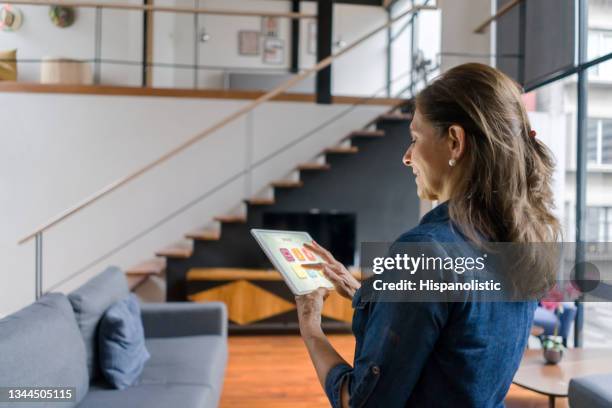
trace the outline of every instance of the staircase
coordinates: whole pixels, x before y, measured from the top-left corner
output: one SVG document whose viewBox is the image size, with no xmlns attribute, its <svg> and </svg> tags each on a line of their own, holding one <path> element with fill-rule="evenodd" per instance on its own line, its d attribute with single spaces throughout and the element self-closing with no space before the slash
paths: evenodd
<svg viewBox="0 0 612 408">
<path fill-rule="evenodd" d="M 377 116 L 367 128 L 349 133 L 339 145 L 325 149 L 314 161 L 297 165 L 292 177 L 271 182 L 267 193 L 245 200 L 242 213 L 215 217 L 218 228 L 204 227 L 187 232 L 184 241 L 155 252 L 156 257 L 133 267 L 126 272 L 130 278 L 165 274 L 167 301 L 193 301 L 224 300 L 230 307 L 230 328 L 235 331 L 246 327 L 267 330 L 277 328 L 297 327 L 293 296 L 277 273 L 268 271 L 272 266 L 250 234 L 250 229 L 262 227 L 264 213 L 268 211 L 281 212 L 335 211 L 357 213 L 356 242 L 391 241 L 418 222 L 419 204 L 412 173 L 402 165 L 401 159 L 409 143 L 409 127 L 411 115 L 400 110 Z M 328 328 L 347 329 L 351 316 L 350 302 L 334 294 L 327 302 L 323 323 Z M 262 307 L 263 311 L 258 314 L 255 310 Z"/>
</svg>

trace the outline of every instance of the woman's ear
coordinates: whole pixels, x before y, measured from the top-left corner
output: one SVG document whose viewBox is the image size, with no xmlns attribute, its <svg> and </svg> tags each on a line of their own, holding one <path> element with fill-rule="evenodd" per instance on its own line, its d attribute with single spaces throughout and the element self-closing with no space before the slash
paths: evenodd
<svg viewBox="0 0 612 408">
<path fill-rule="evenodd" d="M 462 126 L 458 125 L 450 125 L 448 132 L 448 140 L 451 158 L 455 160 L 459 160 L 463 156 L 465 149 L 466 141 L 466 137 L 465 132 Z"/>
</svg>

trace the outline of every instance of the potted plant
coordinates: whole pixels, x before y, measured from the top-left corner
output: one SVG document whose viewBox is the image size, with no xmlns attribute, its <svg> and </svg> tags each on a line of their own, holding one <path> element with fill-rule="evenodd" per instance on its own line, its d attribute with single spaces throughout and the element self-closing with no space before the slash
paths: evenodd
<svg viewBox="0 0 612 408">
<path fill-rule="evenodd" d="M 544 336 L 542 339 L 542 346 L 544 358 L 548 364 L 557 364 L 562 358 L 565 347 L 564 346 L 562 340 L 558 335 L 558 329 L 559 325 L 558 322 L 555 326 L 553 336 Z M 558 307 L 560 310 L 563 306 L 559 303 Z"/>
</svg>

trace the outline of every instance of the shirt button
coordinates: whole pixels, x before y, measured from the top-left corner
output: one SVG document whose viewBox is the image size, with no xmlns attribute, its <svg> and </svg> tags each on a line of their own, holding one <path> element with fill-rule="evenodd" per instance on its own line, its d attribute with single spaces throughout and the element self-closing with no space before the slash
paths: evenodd
<svg viewBox="0 0 612 408">
<path fill-rule="evenodd" d="M 379 375 L 380 373 L 380 368 L 377 366 L 373 366 L 371 369 L 372 373 L 375 375 Z"/>
</svg>

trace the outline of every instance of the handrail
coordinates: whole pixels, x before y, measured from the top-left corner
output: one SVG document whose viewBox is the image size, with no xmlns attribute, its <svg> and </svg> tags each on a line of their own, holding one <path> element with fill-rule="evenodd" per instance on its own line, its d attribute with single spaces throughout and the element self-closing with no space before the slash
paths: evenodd
<svg viewBox="0 0 612 408">
<path fill-rule="evenodd" d="M 122 10 L 135 10 L 151 12 L 168 12 L 181 13 L 236 16 L 269 17 L 281 17 L 293 19 L 311 19 L 316 18 L 315 14 L 288 12 L 248 11 L 227 10 L 219 9 L 208 9 L 147 5 L 141 5 L 122 3 L 107 3 L 59 0 L 4 0 L 1 2 L 5 4 L 28 5 L 47 5 L 71 7 L 121 9 Z"/>
<path fill-rule="evenodd" d="M 415 6 L 361 37 L 336 53 L 325 58 L 312 67 L 297 75 L 243 107 L 214 124 L 202 132 L 190 138 L 156 159 L 125 177 L 115 181 L 74 206 L 61 213 L 19 240 L 17 244 L 23 244 L 36 236 L 97 201 L 115 190 L 173 157 L 202 139 L 251 111 L 263 103 L 272 99 L 295 85 L 306 77 L 327 67 L 336 59 L 388 27 L 407 15 L 423 10 L 436 10 L 434 6 Z"/>
<path fill-rule="evenodd" d="M 482 23 L 474 29 L 474 33 L 480 34 L 484 33 L 485 30 L 491 23 L 507 13 L 516 6 L 524 0 L 514 0 L 501 7 L 497 12 L 497 13 L 488 18 Z"/>
</svg>

